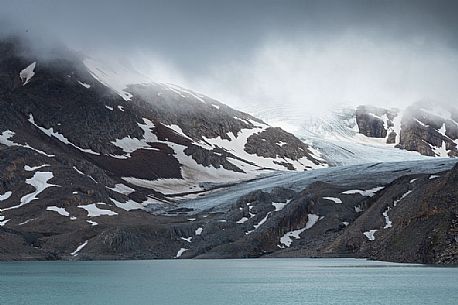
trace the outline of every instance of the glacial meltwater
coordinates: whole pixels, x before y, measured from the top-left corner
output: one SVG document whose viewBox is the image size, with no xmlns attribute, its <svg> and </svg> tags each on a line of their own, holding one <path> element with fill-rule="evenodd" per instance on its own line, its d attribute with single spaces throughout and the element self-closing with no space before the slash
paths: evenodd
<svg viewBox="0 0 458 305">
<path fill-rule="evenodd" d="M 458 268 L 449 268 L 379 262 L 351 259 L 247 259 L 243 260 L 180 260 L 124 261 L 62 262 L 0 262 L 0 305 L 57 305 L 72 304 L 97 305 L 101 304 L 116 305 L 141 305 L 145 304 L 158 305 L 217 305 L 221 304 L 242 305 L 334 304 L 339 305 L 350 304 L 379 305 L 400 304 L 438 304 L 443 305 L 458 304 Z"/>
</svg>

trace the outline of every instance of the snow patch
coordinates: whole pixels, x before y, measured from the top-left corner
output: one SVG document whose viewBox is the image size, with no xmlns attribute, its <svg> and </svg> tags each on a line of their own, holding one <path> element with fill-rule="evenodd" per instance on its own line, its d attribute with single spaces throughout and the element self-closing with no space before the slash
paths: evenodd
<svg viewBox="0 0 458 305">
<path fill-rule="evenodd" d="M 190 140 L 193 140 L 187 136 L 179 126 L 175 124 L 170 124 L 172 125 L 163 125 L 171 129 L 176 133 Z"/>
<path fill-rule="evenodd" d="M 428 143 L 433 151 L 434 151 L 435 155 L 436 156 L 438 157 L 445 158 L 449 157 L 448 153 L 450 152 L 446 149 L 446 142 L 443 140 L 442 139 L 441 147 L 437 147 L 432 145 Z"/>
<path fill-rule="evenodd" d="M 77 206 L 87 211 L 88 213 L 87 217 L 92 217 L 105 216 L 103 215 L 109 216 L 118 215 L 118 213 L 108 210 L 101 209 L 97 207 L 97 204 L 102 205 L 107 205 L 104 203 L 92 203 L 94 204 L 82 205 Z"/>
<path fill-rule="evenodd" d="M 112 157 L 123 158 L 129 158 L 131 153 L 137 150 L 142 149 L 155 149 L 151 147 L 149 143 L 155 142 L 159 141 L 157 137 L 151 130 L 155 126 L 153 122 L 143 117 L 144 124 L 138 123 L 137 124 L 143 131 L 143 138 L 139 139 L 135 138 L 131 138 L 130 135 L 121 139 L 117 139 L 111 143 L 120 148 L 127 154 L 125 155 L 117 156 L 112 154 Z"/>
<path fill-rule="evenodd" d="M 372 197 L 376 194 L 375 193 L 383 189 L 385 187 L 379 186 L 381 187 L 377 187 L 367 190 L 350 190 L 342 192 L 342 194 L 359 194 L 366 197 Z"/>
<path fill-rule="evenodd" d="M 429 125 L 424 124 L 424 123 L 417 119 L 414 120 L 419 124 L 424 127 L 429 127 Z"/>
<path fill-rule="evenodd" d="M 83 244 L 79 245 L 71 254 L 70 252 L 70 255 L 75 256 L 77 256 L 82 249 L 88 244 L 88 240 L 86 240 Z"/>
<path fill-rule="evenodd" d="M 18 226 L 21 226 L 26 224 L 36 219 L 34 217 L 33 219 L 29 219 L 25 221 L 18 224 Z"/>
<path fill-rule="evenodd" d="M 239 220 L 235 222 L 238 224 L 242 224 L 248 221 L 250 219 L 247 217 L 243 217 Z"/>
<path fill-rule="evenodd" d="M 21 71 L 19 75 L 24 87 L 30 81 L 35 74 L 35 72 L 34 71 L 36 66 L 36 62 L 34 62 Z"/>
<path fill-rule="evenodd" d="M 3 201 L 9 199 L 12 194 L 12 192 L 10 191 L 5 192 L 4 194 L 0 195 L 0 201 Z"/>
<path fill-rule="evenodd" d="M 37 196 L 46 189 L 50 187 L 57 186 L 52 184 L 48 184 L 48 181 L 54 177 L 52 172 L 35 172 L 34 176 L 31 178 L 24 181 L 35 188 L 35 191 L 22 197 L 20 203 L 18 205 L 2 209 L 0 209 L 2 211 L 16 209 L 25 205 L 38 198 Z"/>
<path fill-rule="evenodd" d="M 401 201 L 413 191 L 409 190 L 405 193 L 398 199 L 393 202 L 394 207 L 396 207 L 399 202 Z"/>
<path fill-rule="evenodd" d="M 444 122 L 443 124 L 439 130 L 438 131 L 440 134 L 446 137 L 448 137 L 446 134 L 446 127 Z"/>
<path fill-rule="evenodd" d="M 335 203 L 339 204 L 342 203 L 342 200 L 338 198 L 334 197 L 321 197 L 324 199 L 332 201 Z"/>
<path fill-rule="evenodd" d="M 368 240 L 373 241 L 375 240 L 375 236 L 374 235 L 376 231 L 377 233 L 377 230 L 373 229 L 375 230 L 370 230 L 363 233 L 367 238 Z"/>
<path fill-rule="evenodd" d="M 175 257 L 176 258 L 177 258 L 181 257 L 183 253 L 189 250 L 190 249 L 185 248 L 181 248 L 180 251 L 179 249 Z"/>
<path fill-rule="evenodd" d="M 361 212 L 365 210 L 360 206 L 355 206 L 354 209 L 356 213 L 360 213 Z"/>
<path fill-rule="evenodd" d="M 67 212 L 65 208 L 63 208 L 55 206 L 49 206 L 45 209 L 48 211 L 52 211 L 56 212 L 60 215 L 63 216 L 68 217 L 70 216 L 69 212 Z"/>
<path fill-rule="evenodd" d="M 123 203 L 111 198 L 110 199 L 117 207 L 123 209 L 127 211 L 134 210 L 143 209 L 150 204 L 155 204 L 159 203 L 159 202 L 149 197 L 146 197 L 148 198 L 144 201 L 140 203 L 130 199 L 127 201 Z"/>
<path fill-rule="evenodd" d="M 89 84 L 79 81 L 78 82 L 79 84 L 87 89 L 89 89 L 91 86 Z"/>
<path fill-rule="evenodd" d="M 308 214 L 308 219 L 306 224 L 305 227 L 297 230 L 290 231 L 283 235 L 280 239 L 280 243 L 279 247 L 282 248 L 286 247 L 290 247 L 293 241 L 292 238 L 296 239 L 300 239 L 300 234 L 301 234 L 306 230 L 310 229 L 311 228 L 317 223 L 320 218 L 318 215 L 314 214 Z"/>
<path fill-rule="evenodd" d="M 272 212 L 268 212 L 263 219 L 260 220 L 260 222 L 254 225 L 253 224 L 254 229 L 247 232 L 244 234 L 248 235 L 255 231 L 257 229 L 263 224 L 267 221 L 268 217 L 272 214 Z"/>
<path fill-rule="evenodd" d="M 13 131 L 7 130 L 1 133 L 0 136 L 0 143 L 9 147 L 13 146 L 17 146 L 25 148 L 30 149 L 38 153 L 47 157 L 55 157 L 55 155 L 48 154 L 40 150 L 34 148 L 27 144 L 22 144 L 16 143 L 10 140 L 15 134 Z"/>
<path fill-rule="evenodd" d="M 73 169 L 79 174 L 83 176 L 85 176 L 89 178 L 96 183 L 98 182 L 90 175 L 87 175 L 76 167 L 77 166 L 73 166 Z"/>
<path fill-rule="evenodd" d="M 10 221 L 9 219 L 6 219 L 6 221 L 4 216 L 0 216 L 0 227 L 2 227 L 6 225 L 6 223 Z"/>
<path fill-rule="evenodd" d="M 51 166 L 48 164 L 43 164 L 43 165 L 32 167 L 31 167 L 27 165 L 24 166 L 24 170 L 26 171 L 30 171 L 29 172 L 35 171 L 44 167 Z"/>
<path fill-rule="evenodd" d="M 392 226 L 392 222 L 389 217 L 388 214 L 389 210 L 390 212 L 390 207 L 386 207 L 388 208 L 381 214 L 383 215 L 385 219 L 385 223 L 386 223 L 384 227 L 383 227 L 384 229 L 391 228 Z"/>
<path fill-rule="evenodd" d="M 288 200 L 284 203 L 280 202 L 276 203 L 278 202 L 272 202 L 273 207 L 274 205 L 275 211 L 273 212 L 276 212 L 280 211 L 287 205 L 291 202 L 291 199 Z"/>
<path fill-rule="evenodd" d="M 133 189 L 121 183 L 117 183 L 114 188 L 106 187 L 109 189 L 116 192 L 126 195 L 128 195 L 135 191 L 135 189 Z"/>
<path fill-rule="evenodd" d="M 55 138 L 61 142 L 67 145 L 73 146 L 75 148 L 83 152 L 95 155 L 100 155 L 100 153 L 98 153 L 90 149 L 85 149 L 78 146 L 69 141 L 64 135 L 59 133 L 59 132 L 54 131 L 53 127 L 51 127 L 47 129 L 38 125 L 36 123 L 32 114 L 29 114 L 29 122 L 36 127 L 45 134 L 50 137 L 54 137 Z"/>
</svg>

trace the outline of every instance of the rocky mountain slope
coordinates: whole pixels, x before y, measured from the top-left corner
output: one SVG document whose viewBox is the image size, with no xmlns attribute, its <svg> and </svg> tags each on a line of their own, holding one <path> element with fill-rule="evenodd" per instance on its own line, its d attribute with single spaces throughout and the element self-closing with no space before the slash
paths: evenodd
<svg viewBox="0 0 458 305">
<path fill-rule="evenodd" d="M 38 215 L 35 220 L 0 228 L 0 258 L 5 259 L 126 259 L 177 258 L 236 258 L 259 257 L 355 257 L 404 262 L 443 264 L 458 264 L 458 200 L 458 165 L 452 160 L 432 160 L 420 163 L 416 162 L 379 163 L 281 175 L 233 186 L 214 193 L 210 205 L 206 207 L 169 210 L 165 213 L 148 213 L 142 210 L 128 211 L 118 210 L 102 204 L 80 207 L 42 206 L 39 201 L 34 203 Z M 252 191 L 244 191 L 243 185 Z M 86 218 L 86 223 L 79 221 Z"/>
<path fill-rule="evenodd" d="M 118 184 L 131 184 L 122 188 L 127 189 L 137 186 L 145 192 L 165 194 L 195 192 L 208 188 L 209 184 L 226 183 L 249 179 L 278 170 L 305 170 L 326 166 L 325 162 L 306 145 L 290 134 L 278 128 L 274 128 L 247 114 L 235 110 L 206 96 L 169 84 L 150 84 L 132 85 L 121 90 L 110 82 L 110 75 L 90 62 L 83 62 L 67 51 L 58 51 L 47 59 L 33 58 L 18 41 L 13 39 L 0 43 L 0 111 L 2 118 L 0 125 L 0 143 L 4 156 L 2 164 L 7 167 L 16 162 L 18 167 L 10 170 L 19 172 L 10 173 L 17 180 L 29 175 L 22 167 L 49 164 L 49 169 L 61 167 L 66 179 L 87 180 L 112 188 Z M 2 179 L 5 191 L 10 191 L 13 187 Z M 59 175 L 56 171 L 52 171 L 54 176 Z"/>
<path fill-rule="evenodd" d="M 175 209 L 177 199 L 198 194 L 225 185 L 272 174 L 278 171 L 301 171 L 328 166 L 321 157 L 293 135 L 278 128 L 274 128 L 247 114 L 233 109 L 206 96 L 169 84 L 139 84 L 121 88 L 117 82 L 116 73 L 105 71 L 93 61 L 85 60 L 67 50 L 54 50 L 44 58 L 36 55 L 22 42 L 15 38 L 0 41 L 0 181 L 0 231 L 2 236 L 13 230 L 28 228 L 27 236 L 53 236 L 87 227 L 91 229 L 98 224 L 93 217 L 104 215 L 113 217 L 116 224 L 124 213 L 147 215 L 147 211 Z M 14 251 L 15 247 L 5 242 L 3 251 Z"/>
<path fill-rule="evenodd" d="M 0 202 L 0 260 L 202 258 L 256 257 L 267 256 L 350 256 L 402 261 L 456 264 L 456 168 L 451 160 L 416 163 L 373 164 L 327 169 L 328 163 L 318 152 L 291 134 L 203 95 L 174 85 L 154 83 L 125 85 L 120 82 L 117 73 L 88 58 L 82 60 L 71 52 L 59 50 L 45 58 L 35 56 L 19 41 L 12 39 L 0 42 Z M 363 123 L 365 115 L 361 115 L 360 124 L 366 126 L 369 136 L 389 137 L 390 131 L 383 132 L 378 121 Z M 389 118 L 387 112 L 376 115 Z"/>
</svg>

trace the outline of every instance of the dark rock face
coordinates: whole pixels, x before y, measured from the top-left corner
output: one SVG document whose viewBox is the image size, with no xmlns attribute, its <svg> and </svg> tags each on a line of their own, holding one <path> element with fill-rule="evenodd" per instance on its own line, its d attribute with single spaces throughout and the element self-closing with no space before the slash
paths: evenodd
<svg viewBox="0 0 458 305">
<path fill-rule="evenodd" d="M 306 144 L 291 134 L 277 127 L 270 127 L 261 132 L 250 136 L 245 145 L 245 149 L 248 153 L 269 158 L 288 158 L 294 160 L 298 160 L 304 158 L 311 160 L 314 164 L 319 165 L 322 161 L 315 159 L 311 159 L 312 154 Z"/>
<path fill-rule="evenodd" d="M 386 142 L 388 144 L 394 144 L 396 143 L 396 139 L 397 135 L 396 132 L 392 131 L 388 134 Z"/>
<path fill-rule="evenodd" d="M 439 176 L 421 177 L 414 181 L 409 177 L 405 177 L 393 182 L 388 188 L 381 193 L 371 205 L 367 212 L 360 217 L 340 236 L 328 247 L 327 252 L 346 252 L 356 255 L 381 260 L 435 264 L 457 264 L 458 260 L 457 226 L 458 216 L 458 187 L 457 183 L 458 165 L 452 170 Z M 375 239 L 371 241 L 360 237 L 361 230 L 368 230 L 376 228 Z M 392 225 L 387 228 L 386 222 L 379 216 L 388 210 L 388 216 Z"/>
<path fill-rule="evenodd" d="M 359 128 L 359 133 L 360 133 L 368 137 L 377 138 L 387 138 L 388 135 L 387 143 L 390 144 L 393 142 L 396 137 L 396 133 L 393 129 L 394 125 L 394 118 L 398 115 L 398 111 L 394 109 L 390 110 L 379 108 L 371 106 L 359 106 L 356 110 L 356 121 Z"/>
<path fill-rule="evenodd" d="M 401 120 L 395 120 L 399 113 L 397 110 L 390 110 L 368 106 L 359 106 L 356 111 L 355 117 L 359 129 L 359 133 L 371 138 L 385 138 L 387 144 L 396 144 L 397 148 L 418 152 L 423 155 L 429 156 L 450 157 L 454 157 L 458 156 L 458 121 L 455 120 L 458 116 L 458 110 L 451 106 L 422 102 L 418 102 L 407 108 L 403 114 Z"/>
<path fill-rule="evenodd" d="M 454 157 L 458 156 L 457 144 L 458 136 L 458 125 L 454 119 L 457 115 L 458 111 L 452 107 L 448 107 L 436 105 L 437 106 L 423 103 L 419 103 L 407 109 L 406 114 L 403 116 L 400 142 L 397 147 L 412 151 L 417 151 L 424 155 L 431 156 L 450 157 Z M 431 113 L 429 110 L 444 107 L 444 114 L 440 113 Z"/>
</svg>

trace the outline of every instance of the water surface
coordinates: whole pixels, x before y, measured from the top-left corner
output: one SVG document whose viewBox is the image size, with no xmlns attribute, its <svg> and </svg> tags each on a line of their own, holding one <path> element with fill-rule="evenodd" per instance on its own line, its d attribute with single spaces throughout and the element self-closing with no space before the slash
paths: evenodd
<svg viewBox="0 0 458 305">
<path fill-rule="evenodd" d="M 277 304 L 281 305 L 298 304 L 362 304 L 366 305 L 377 304 L 416 304 L 457 304 L 458 280 L 458 268 L 442 268 L 347 259 L 249 259 L 245 260 L 184 260 L 77 262 L 22 262 L 0 263 L 0 304 L 33 304 L 48 305 L 77 304 L 92 305 L 107 304 L 112 305 L 125 304 L 140 305 L 147 304 L 162 305 L 181 304 L 192 305 L 245 304 L 254 305 Z"/>
</svg>

